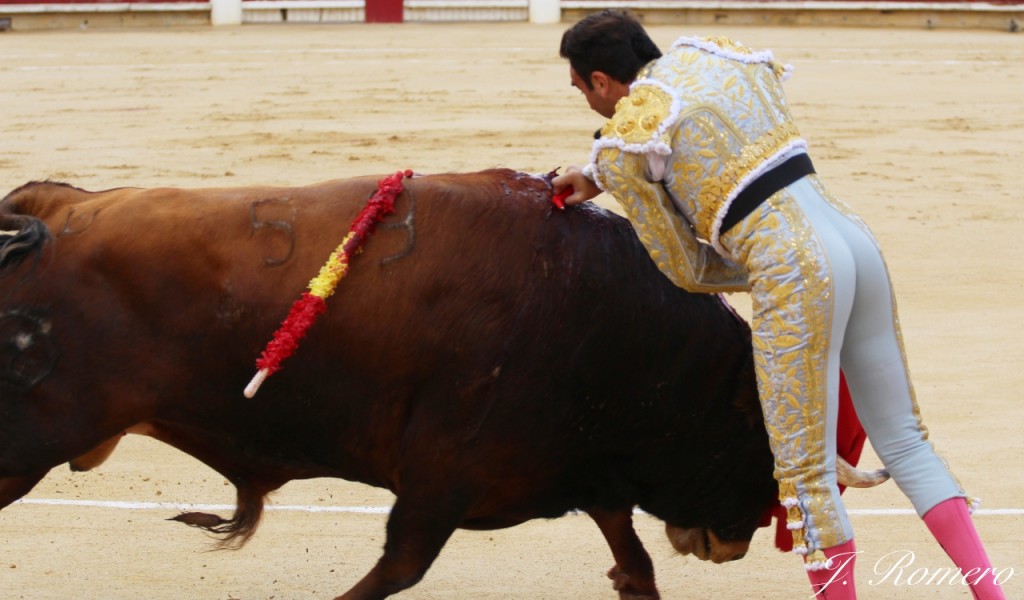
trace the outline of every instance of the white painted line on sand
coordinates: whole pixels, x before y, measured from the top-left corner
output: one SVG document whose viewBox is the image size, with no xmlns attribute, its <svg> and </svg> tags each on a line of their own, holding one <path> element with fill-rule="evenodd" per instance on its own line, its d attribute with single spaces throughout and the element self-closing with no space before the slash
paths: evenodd
<svg viewBox="0 0 1024 600">
<path fill-rule="evenodd" d="M 154 509 L 169 510 L 234 510 L 235 506 L 230 504 L 200 504 L 157 502 L 138 502 L 91 500 L 29 498 L 16 501 L 15 504 L 86 507 L 137 510 L 150 510 Z M 281 505 L 267 504 L 265 510 L 274 511 L 325 513 L 386 514 L 390 513 L 390 507 L 378 506 L 324 506 L 302 505 Z M 917 514 L 911 509 L 851 509 L 847 512 L 853 516 L 904 516 Z M 997 508 L 993 509 L 979 509 L 973 514 L 979 516 L 1024 516 L 1024 508 Z"/>
</svg>

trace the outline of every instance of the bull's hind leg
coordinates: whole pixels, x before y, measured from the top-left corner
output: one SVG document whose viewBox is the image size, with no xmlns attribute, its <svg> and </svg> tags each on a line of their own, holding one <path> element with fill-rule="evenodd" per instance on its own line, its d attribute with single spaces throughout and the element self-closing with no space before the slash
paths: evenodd
<svg viewBox="0 0 1024 600">
<path fill-rule="evenodd" d="M 608 511 L 600 509 L 587 509 L 586 511 L 597 524 L 609 545 L 617 564 L 607 574 L 613 582 L 613 588 L 619 592 L 620 600 L 657 600 L 660 596 L 656 588 L 653 564 L 636 533 L 633 527 L 631 511 Z"/>
<path fill-rule="evenodd" d="M 426 572 L 456 528 L 462 523 L 471 504 L 467 496 L 448 489 L 441 490 L 435 489 L 433 493 L 425 493 L 420 495 L 400 494 L 393 507 L 387 525 L 387 532 L 384 553 L 372 570 L 350 590 L 334 600 L 379 600 L 413 586 L 422 579 Z"/>
</svg>

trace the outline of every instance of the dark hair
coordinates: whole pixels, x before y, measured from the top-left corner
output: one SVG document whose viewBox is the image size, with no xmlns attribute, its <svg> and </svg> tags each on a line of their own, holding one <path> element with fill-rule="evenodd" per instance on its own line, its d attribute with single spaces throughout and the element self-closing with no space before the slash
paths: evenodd
<svg viewBox="0 0 1024 600">
<path fill-rule="evenodd" d="M 605 10 L 586 17 L 564 32 L 560 46 L 560 56 L 569 60 L 570 67 L 591 87 L 591 76 L 594 71 L 602 71 L 621 83 L 631 83 L 643 66 L 662 55 L 658 47 L 650 38 L 638 20 L 625 11 Z"/>
</svg>

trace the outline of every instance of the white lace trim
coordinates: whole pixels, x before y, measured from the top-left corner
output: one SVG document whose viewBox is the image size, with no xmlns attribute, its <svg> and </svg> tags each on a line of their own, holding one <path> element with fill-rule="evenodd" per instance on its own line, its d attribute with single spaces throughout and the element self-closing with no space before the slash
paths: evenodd
<svg viewBox="0 0 1024 600">
<path fill-rule="evenodd" d="M 682 103 L 677 93 L 667 85 L 654 79 L 642 78 L 633 82 L 630 87 L 631 94 L 637 86 L 655 86 L 672 98 L 669 113 L 662 121 L 649 140 L 642 143 L 628 143 L 617 137 L 601 137 L 595 141 L 592 147 L 590 163 L 584 169 L 583 174 L 593 179 L 599 188 L 597 159 L 601 151 L 610 148 L 617 148 L 625 152 L 640 154 L 667 156 L 673 152 L 671 146 L 660 139 L 674 126 L 682 111 Z"/>
<path fill-rule="evenodd" d="M 761 163 L 741 180 L 728 195 L 717 211 L 711 230 L 711 245 L 723 256 L 728 256 L 727 252 L 720 244 L 720 229 L 722 222 L 735 198 L 759 176 L 792 156 L 807 152 L 807 143 L 801 137 L 786 145 L 766 160 Z"/>
<path fill-rule="evenodd" d="M 685 36 L 676 40 L 673 45 L 673 49 L 685 46 L 693 47 L 720 57 L 748 64 L 766 64 L 774 67 L 775 63 L 773 53 L 769 50 L 754 51 L 748 54 L 738 52 L 728 49 L 702 38 Z M 781 80 L 786 81 L 791 76 L 794 69 L 791 64 L 784 64 L 782 68 Z"/>
<path fill-rule="evenodd" d="M 595 184 L 603 193 L 605 190 L 597 175 L 597 167 L 596 162 L 593 161 L 583 167 L 582 174 L 588 179 L 595 183 Z"/>
</svg>

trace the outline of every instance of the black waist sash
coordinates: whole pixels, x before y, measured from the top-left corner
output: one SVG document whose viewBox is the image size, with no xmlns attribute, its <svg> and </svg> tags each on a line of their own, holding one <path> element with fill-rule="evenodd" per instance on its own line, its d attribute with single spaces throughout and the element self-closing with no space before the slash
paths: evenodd
<svg viewBox="0 0 1024 600">
<path fill-rule="evenodd" d="M 721 236 L 751 213 L 761 204 L 775 193 L 807 175 L 815 173 L 813 165 L 807 154 L 803 153 L 791 157 L 759 176 L 739 193 L 730 205 L 718 231 Z"/>
</svg>

